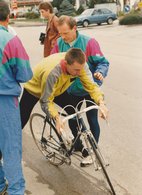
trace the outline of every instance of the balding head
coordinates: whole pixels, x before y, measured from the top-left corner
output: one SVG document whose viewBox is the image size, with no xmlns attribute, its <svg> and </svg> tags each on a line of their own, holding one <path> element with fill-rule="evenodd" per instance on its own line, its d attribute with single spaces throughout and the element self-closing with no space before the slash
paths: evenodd
<svg viewBox="0 0 142 195">
<path fill-rule="evenodd" d="M 73 29 L 76 25 L 77 26 L 76 20 L 72 17 L 70 16 L 63 15 L 59 17 L 58 25 L 61 26 L 64 24 L 66 24 L 71 28 L 69 29 Z"/>
</svg>

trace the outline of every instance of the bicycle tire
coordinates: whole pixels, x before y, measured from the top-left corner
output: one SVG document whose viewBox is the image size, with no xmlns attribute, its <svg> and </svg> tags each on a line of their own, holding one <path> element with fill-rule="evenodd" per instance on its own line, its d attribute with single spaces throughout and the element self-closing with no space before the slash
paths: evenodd
<svg viewBox="0 0 142 195">
<path fill-rule="evenodd" d="M 62 140 L 62 139 L 59 135 L 53 123 L 53 122 L 50 121 L 46 119 L 46 117 L 41 114 L 37 113 L 33 113 L 30 118 L 30 128 L 32 135 L 32 136 L 37 147 L 44 157 L 52 164 L 56 166 L 59 166 L 66 162 L 67 159 L 65 158 L 68 158 L 66 154 L 66 150 L 61 146 Z"/>
<path fill-rule="evenodd" d="M 116 193 L 113 186 L 109 176 L 106 170 L 104 163 L 102 159 L 102 156 L 100 155 L 100 151 L 98 151 L 94 142 L 94 138 L 89 134 L 87 136 L 88 141 L 90 144 L 97 160 L 105 177 L 108 184 L 110 188 L 113 195 L 116 195 Z"/>
</svg>

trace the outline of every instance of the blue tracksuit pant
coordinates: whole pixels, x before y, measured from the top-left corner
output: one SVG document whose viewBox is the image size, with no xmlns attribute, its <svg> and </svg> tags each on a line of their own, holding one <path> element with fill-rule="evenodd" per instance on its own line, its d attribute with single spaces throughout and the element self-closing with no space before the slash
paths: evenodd
<svg viewBox="0 0 142 195">
<path fill-rule="evenodd" d="M 8 195 L 24 195 L 25 187 L 25 181 L 23 177 L 21 162 L 22 158 L 22 134 L 21 123 L 19 107 L 18 98 L 16 97 L 10 96 L 0 95 L 0 150 L 2 153 L 3 160 L 4 161 L 0 160 L 0 191 L 2 191 L 5 185 L 5 182 L 7 179 L 8 183 Z"/>
</svg>

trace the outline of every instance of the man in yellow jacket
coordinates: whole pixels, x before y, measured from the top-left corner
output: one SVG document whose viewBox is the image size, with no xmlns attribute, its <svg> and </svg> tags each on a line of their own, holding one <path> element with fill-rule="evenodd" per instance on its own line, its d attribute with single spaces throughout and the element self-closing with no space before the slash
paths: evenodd
<svg viewBox="0 0 142 195">
<path fill-rule="evenodd" d="M 33 77 L 30 81 L 25 84 L 24 89 L 23 95 L 20 102 L 21 111 L 22 125 L 23 129 L 28 120 L 31 112 L 35 104 L 40 100 L 41 107 L 44 112 L 48 115 L 58 120 L 58 112 L 54 106 L 54 102 L 55 98 L 59 96 L 65 92 L 69 86 L 73 83 L 75 78 L 79 77 L 85 89 L 90 95 L 95 102 L 102 107 L 103 112 L 101 117 L 107 116 L 107 109 L 104 104 L 104 96 L 97 85 L 92 79 L 92 75 L 88 67 L 85 62 L 85 56 L 81 49 L 73 48 L 66 53 L 62 53 L 54 54 L 44 59 L 34 68 L 33 73 Z M 26 116 L 26 121 L 23 120 Z M 65 101 L 65 99 L 62 100 Z"/>
<path fill-rule="evenodd" d="M 58 112 L 55 107 L 54 102 L 61 107 L 71 104 L 75 106 L 74 101 L 75 101 L 66 91 L 68 88 L 75 80 L 78 77 L 82 83 L 85 90 L 89 93 L 91 97 L 97 104 L 101 106 L 101 117 L 107 117 L 108 111 L 104 103 L 104 96 L 97 84 L 93 80 L 92 75 L 86 62 L 85 56 L 82 50 L 77 48 L 72 48 L 66 53 L 59 53 L 51 55 L 44 59 L 34 68 L 33 73 L 33 77 L 30 81 L 26 83 L 24 87 L 24 91 L 20 102 L 21 114 L 22 127 L 23 129 L 28 120 L 30 116 L 32 110 L 35 104 L 40 100 L 41 107 L 44 112 L 50 117 L 54 118 L 56 122 L 56 127 L 59 132 L 61 125 L 59 119 Z M 75 138 L 77 129 L 76 131 L 74 128 L 70 128 Z M 73 110 L 67 109 L 67 114 L 72 114 Z M 83 146 L 81 142 L 81 150 L 82 152 Z"/>
</svg>

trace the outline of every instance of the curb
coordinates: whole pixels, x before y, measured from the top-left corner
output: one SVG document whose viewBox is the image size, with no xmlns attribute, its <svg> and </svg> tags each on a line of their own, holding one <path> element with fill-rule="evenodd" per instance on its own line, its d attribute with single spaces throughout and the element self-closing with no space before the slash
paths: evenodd
<svg viewBox="0 0 142 195">
<path fill-rule="evenodd" d="M 11 26 L 18 27 L 28 27 L 41 26 L 46 26 L 46 24 L 44 23 L 36 23 L 32 22 L 34 23 L 22 22 L 15 22 L 17 23 L 11 24 Z"/>
</svg>

